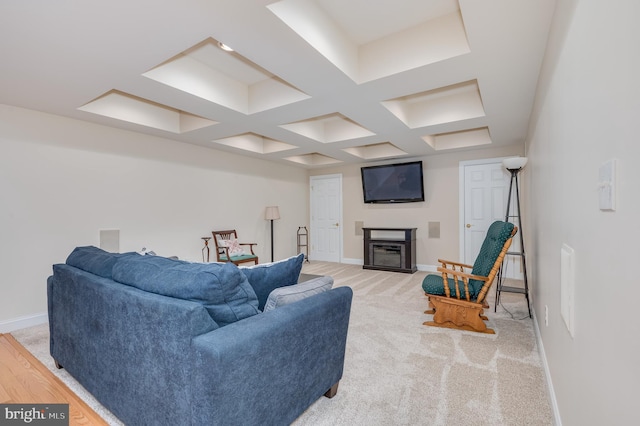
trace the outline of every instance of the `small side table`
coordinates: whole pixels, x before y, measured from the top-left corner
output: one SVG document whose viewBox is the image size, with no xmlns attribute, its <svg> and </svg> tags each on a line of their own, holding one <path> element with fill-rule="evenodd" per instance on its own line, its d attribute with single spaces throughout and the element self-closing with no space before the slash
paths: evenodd
<svg viewBox="0 0 640 426">
<path fill-rule="evenodd" d="M 209 244 L 208 246 L 209 240 L 213 237 L 201 237 L 202 240 L 204 240 L 204 247 L 202 248 L 202 252 L 203 262 L 210 262 L 210 251 Z"/>
</svg>

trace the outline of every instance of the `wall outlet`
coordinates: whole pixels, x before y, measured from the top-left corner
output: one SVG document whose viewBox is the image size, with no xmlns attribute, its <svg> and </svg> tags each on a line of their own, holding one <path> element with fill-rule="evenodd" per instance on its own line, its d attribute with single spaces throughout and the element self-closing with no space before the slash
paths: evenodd
<svg viewBox="0 0 640 426">
<path fill-rule="evenodd" d="M 545 305 L 545 315 L 544 319 L 545 323 L 545 326 L 548 326 L 549 324 L 548 311 L 548 307 L 549 306 Z"/>
</svg>

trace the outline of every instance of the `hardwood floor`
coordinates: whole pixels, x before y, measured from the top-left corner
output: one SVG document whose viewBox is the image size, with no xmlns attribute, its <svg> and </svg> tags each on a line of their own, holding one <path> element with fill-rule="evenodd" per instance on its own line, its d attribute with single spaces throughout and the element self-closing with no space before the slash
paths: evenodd
<svg viewBox="0 0 640 426">
<path fill-rule="evenodd" d="M 69 425 L 108 425 L 105 421 L 83 401 L 76 396 L 73 392 L 9 334 L 0 334 L 0 403 L 8 404 L 23 403 L 69 403 Z"/>
</svg>

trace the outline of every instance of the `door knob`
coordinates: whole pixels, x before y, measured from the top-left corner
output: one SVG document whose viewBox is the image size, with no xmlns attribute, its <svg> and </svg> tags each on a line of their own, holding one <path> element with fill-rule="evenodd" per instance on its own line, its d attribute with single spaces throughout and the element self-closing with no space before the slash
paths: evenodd
<svg viewBox="0 0 640 426">
<path fill-rule="evenodd" d="M 469 228 L 473 225 L 470 224 L 466 224 L 466 227 Z"/>
<path fill-rule="evenodd" d="M 334 226 L 338 227 L 339 225 L 339 223 L 335 223 Z"/>
</svg>

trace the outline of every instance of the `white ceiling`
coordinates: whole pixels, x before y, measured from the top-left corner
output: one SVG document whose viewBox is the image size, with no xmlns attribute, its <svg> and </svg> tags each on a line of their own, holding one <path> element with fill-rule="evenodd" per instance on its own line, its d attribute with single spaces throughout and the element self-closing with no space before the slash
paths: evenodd
<svg viewBox="0 0 640 426">
<path fill-rule="evenodd" d="M 154 0 L 115 0 L 100 2 L 77 0 L 3 0 L 0 5 L 0 102 L 250 156 L 311 168 L 325 165 L 408 158 L 450 151 L 523 144 L 526 133 L 555 0 L 187 0 L 158 2 Z M 219 49 L 218 41 L 235 49 L 232 54 Z"/>
</svg>

